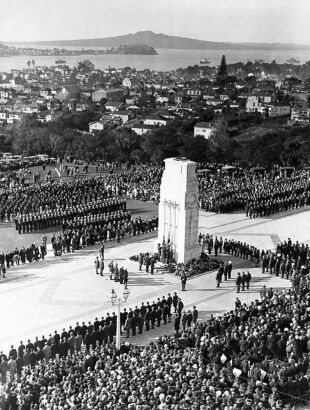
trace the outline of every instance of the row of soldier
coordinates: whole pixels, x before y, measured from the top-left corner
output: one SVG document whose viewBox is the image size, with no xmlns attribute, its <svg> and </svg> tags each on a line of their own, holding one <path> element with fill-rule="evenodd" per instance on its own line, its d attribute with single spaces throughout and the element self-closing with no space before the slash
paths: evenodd
<svg viewBox="0 0 310 410">
<path fill-rule="evenodd" d="M 12 345 L 7 355 L 0 351 L 0 357 L 1 361 L 6 360 L 6 357 L 16 361 L 17 371 L 19 374 L 24 366 L 29 366 L 34 367 L 37 362 L 45 360 L 47 362 L 52 358 L 60 358 L 82 351 L 84 345 L 87 352 L 99 346 L 112 343 L 113 339 L 116 334 L 117 317 L 114 311 L 112 314 L 108 313 L 100 318 L 96 317 L 93 322 L 81 323 L 77 322 L 74 327 L 71 326 L 67 329 L 63 328 L 61 332 L 55 331 L 47 337 L 43 335 L 41 339 L 36 336 L 34 341 L 28 340 L 26 344 L 21 341 L 17 349 Z M 158 298 L 157 301 L 147 302 L 141 302 L 141 306 L 136 305 L 134 309 L 130 308 L 124 308 L 120 315 L 121 332 L 123 336 L 130 337 L 160 326 L 162 322 L 165 324 L 170 323 L 173 312 L 177 315 L 177 318 L 181 318 L 184 307 L 183 303 L 176 291 L 172 296 L 169 292 L 167 297 Z M 197 322 L 198 312 L 195 306 L 193 312 L 188 312 L 184 315 L 183 322 L 183 328 Z M 1 371 L 2 381 L 6 376 Z M 186 325 L 184 320 L 186 316 Z M 0 366 L 0 370 L 4 367 Z"/>
<path fill-rule="evenodd" d="M 109 276 L 110 280 L 112 280 L 116 282 L 118 282 L 126 287 L 128 284 L 128 272 L 127 268 L 124 268 L 123 266 L 119 268 L 118 263 L 114 263 L 114 261 L 110 261 L 108 265 L 109 272 Z M 103 271 L 104 267 L 103 258 L 99 259 L 98 256 L 95 261 L 96 274 L 97 273 L 98 275 L 100 270 L 101 277 L 102 275 L 103 277 Z M 99 272 L 98 270 L 98 261 L 99 262 Z"/>
<path fill-rule="evenodd" d="M 90 203 L 83 205 L 75 205 L 62 210 L 60 209 L 56 209 L 49 211 L 37 212 L 39 213 L 22 214 L 15 218 L 16 231 L 18 229 L 19 234 L 27 232 L 27 233 L 60 225 L 64 225 L 67 221 L 76 218 L 83 218 L 87 216 L 102 214 L 108 215 L 117 212 L 126 212 L 126 200 L 122 199 L 111 198 Z"/>
<path fill-rule="evenodd" d="M 60 254 L 73 252 L 87 246 L 91 246 L 97 243 L 111 241 L 115 241 L 119 242 L 127 236 L 135 236 L 155 231 L 158 226 L 158 217 L 153 217 L 147 220 L 143 220 L 141 217 L 130 219 L 130 213 L 126 213 L 124 219 L 119 220 L 118 217 L 107 225 L 106 222 L 105 216 L 93 217 L 89 217 L 80 221 L 69 221 L 62 233 L 53 234 L 51 240 L 55 255 L 60 256 L 58 250 L 61 250 Z"/>
<path fill-rule="evenodd" d="M 5 251 L 0 251 L 0 266 L 4 265 L 9 268 L 15 265 L 20 265 L 20 264 L 24 265 L 26 263 L 36 262 L 41 259 L 44 260 L 45 256 L 47 252 L 46 247 L 46 242 L 42 241 L 40 245 L 33 243 L 27 247 L 23 246 L 20 249 L 16 247 L 14 250 L 3 252 Z"/>
<path fill-rule="evenodd" d="M 107 198 L 111 198 L 115 196 L 112 188 L 106 185 L 104 176 L 99 177 L 85 178 L 78 178 L 65 182 L 53 182 L 38 184 L 27 186 L 19 186 L 12 188 L 5 188 L 2 192 L 0 200 L 0 220 L 10 219 L 11 214 L 15 215 L 41 212 L 47 210 L 52 210 L 57 209 L 64 210 L 72 206 L 85 204 L 99 201 Z"/>
<path fill-rule="evenodd" d="M 44 183 L 39 186 L 21 187 L 5 190 L 0 201 L 0 214 L 2 215 L 36 212 L 56 208 L 55 204 L 62 209 L 70 205 L 78 205 L 121 194 L 140 199 L 158 201 L 161 177 L 163 168 L 159 166 L 145 166 L 143 167 L 134 167 L 124 172 L 83 179 L 79 178 L 63 183 Z M 199 175 L 200 203 L 203 209 L 219 212 L 228 212 L 238 209 L 243 209 L 247 207 L 248 213 L 259 216 L 269 212 L 276 212 L 287 208 L 301 206 L 309 202 L 309 176 L 307 171 L 295 171 L 291 176 L 281 176 L 274 172 L 266 172 L 262 175 L 257 175 L 246 169 L 241 172 L 229 174 L 216 169 L 209 173 Z"/>
<path fill-rule="evenodd" d="M 262 176 L 253 175 L 250 171 L 244 170 L 238 174 L 229 174 L 221 172 L 202 175 L 199 176 L 200 200 L 201 208 L 211 212 L 224 213 L 244 209 L 247 216 L 254 217 L 258 217 L 267 215 L 289 209 L 301 207 L 309 205 L 310 197 L 310 189 L 309 176 L 307 171 L 296 171 L 289 176 L 281 176 L 275 173 L 266 173 Z"/>
<path fill-rule="evenodd" d="M 310 288 L 310 249 L 308 244 L 300 243 L 296 240 L 295 244 L 289 237 L 287 241 L 278 243 L 275 250 L 261 250 L 253 246 L 232 239 L 228 240 L 226 238 L 223 242 L 223 251 L 228 254 L 245 259 L 249 259 L 254 263 L 256 267 L 260 265 L 262 273 L 269 273 L 291 281 L 293 282 L 293 286 L 300 286 L 305 289 Z M 221 283 L 223 277 L 230 279 L 230 274 L 226 272 L 231 262 L 227 263 L 221 264 L 216 277 L 218 284 Z M 236 283 L 238 289 L 241 285 L 244 291 L 245 284 L 248 284 L 246 277 L 251 278 L 249 272 L 237 276 Z M 201 236 L 201 240 L 208 239 L 213 240 L 212 235 L 208 235 Z"/>
<path fill-rule="evenodd" d="M 215 257 L 223 253 L 251 260 L 257 267 L 260 260 L 260 250 L 257 248 L 246 243 L 232 239 L 225 238 L 214 236 L 211 234 L 204 234 L 200 233 L 199 235 L 198 242 L 202 249 L 202 252 L 208 252 L 208 254 L 214 253 Z"/>
</svg>

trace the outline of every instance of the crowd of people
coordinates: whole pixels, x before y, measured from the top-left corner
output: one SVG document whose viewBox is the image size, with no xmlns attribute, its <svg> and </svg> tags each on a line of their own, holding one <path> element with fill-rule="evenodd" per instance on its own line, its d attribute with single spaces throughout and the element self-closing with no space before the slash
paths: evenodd
<svg viewBox="0 0 310 410">
<path fill-rule="evenodd" d="M 161 179 L 163 167 L 158 165 L 131 166 L 125 171 L 105 174 L 93 177 L 71 179 L 65 182 L 60 181 L 38 183 L 28 186 L 18 184 L 2 190 L 0 201 L 0 220 L 9 220 L 13 215 L 16 220 L 17 229 L 22 232 L 33 229 L 43 229 L 59 222 L 63 214 L 70 212 L 78 215 L 82 208 L 95 206 L 99 203 L 108 202 L 120 196 L 125 196 L 158 204 Z M 253 218 L 265 216 L 285 210 L 306 206 L 310 203 L 310 189 L 309 174 L 307 170 L 295 171 L 291 175 L 282 174 L 273 170 L 269 172 L 257 173 L 250 169 L 237 169 L 229 173 L 225 167 L 219 168 L 208 163 L 210 169 L 202 170 L 207 172 L 198 172 L 201 209 L 218 213 L 224 213 L 243 209 L 248 217 Z M 22 226 L 18 229 L 18 222 Z"/>
<path fill-rule="evenodd" d="M 62 253 L 69 253 L 87 246 L 91 246 L 95 244 L 110 241 L 115 241 L 119 242 L 126 237 L 141 235 L 155 231 L 158 227 L 158 217 L 153 217 L 144 220 L 140 217 L 136 218 L 132 218 L 128 212 L 123 211 L 107 215 L 94 215 L 82 218 L 76 218 L 66 221 L 63 225 L 63 232 L 52 236 L 52 245 L 55 253 L 58 257 Z"/>
<path fill-rule="evenodd" d="M 53 251 L 55 256 L 60 256 L 64 253 L 72 253 L 85 247 L 112 241 L 119 242 L 126 237 L 141 235 L 155 231 L 158 227 L 158 217 L 153 217 L 144 220 L 140 217 L 134 218 L 126 211 L 119 211 L 114 213 L 88 216 L 66 220 L 68 219 L 62 219 L 63 232 L 52 233 L 50 238 Z M 40 244 L 35 242 L 26 247 L 24 246 L 9 250 L 0 250 L 0 277 L 6 278 L 6 270 L 14 266 L 35 262 L 44 259 L 47 253 L 47 236 L 43 233 Z M 127 203 L 124 201 L 122 206 Z"/>
<path fill-rule="evenodd" d="M 11 372 L 9 378 L 12 381 L 22 376 L 22 370 L 30 369 L 34 369 L 39 361 L 44 361 L 46 365 L 52 360 L 60 360 L 70 355 L 71 357 L 82 352 L 90 353 L 89 352 L 106 345 L 111 345 L 116 334 L 117 317 L 114 311 L 112 314 L 108 313 L 100 318 L 96 317 L 94 321 L 84 322 L 76 322 L 76 326 L 69 326 L 68 329 L 63 328 L 61 332 L 55 331 L 47 337 L 43 335 L 41 338 L 37 337 L 32 341 L 29 339 L 26 344 L 21 341 L 17 349 L 12 345 L 8 353 L 0 352 L 0 374 L 2 383 L 7 383 L 7 371 Z M 178 294 L 175 291 L 172 296 L 169 292 L 167 297 L 163 296 L 152 301 L 141 302 L 140 306 L 136 305 L 135 308 L 124 308 L 120 315 L 121 334 L 126 338 L 132 337 L 160 326 L 171 322 L 172 315 L 175 314 L 177 318 L 183 318 L 180 320 L 175 320 L 174 327 L 177 334 L 182 326 L 183 331 L 190 327 L 192 323 L 197 323 L 198 311 L 194 305 L 193 312 L 190 310 L 184 311 L 184 304 Z"/>
<path fill-rule="evenodd" d="M 128 170 L 118 173 L 107 175 L 107 183 L 117 187 L 118 192 L 131 198 L 139 200 L 148 201 L 158 204 L 159 202 L 159 194 L 162 174 L 164 167 L 159 165 L 142 165 L 138 166 L 131 166 Z"/>
<path fill-rule="evenodd" d="M 288 176 L 273 172 L 265 172 L 262 174 L 256 174 L 249 170 L 243 170 L 242 172 L 234 173 L 221 172 L 199 174 L 200 202 L 201 208 L 207 211 L 219 213 L 225 213 L 240 210 L 245 210 L 246 216 L 253 218 L 267 216 L 282 211 L 302 207 L 310 204 L 310 181 L 308 171 L 296 171 Z"/>
<path fill-rule="evenodd" d="M 254 263 L 255 267 L 259 266 L 260 261 L 262 253 L 261 250 L 254 246 L 237 240 L 224 238 L 224 239 L 220 236 L 214 236 L 211 234 L 203 234 L 199 234 L 198 242 L 202 249 L 202 251 L 210 255 L 213 251 L 215 256 L 222 253 L 238 257 L 249 260 Z"/>
<path fill-rule="evenodd" d="M 9 352 L 10 358 L 9 363 L 2 353 L 2 369 L 10 370 L 12 379 L 1 395 L 2 408 L 38 408 L 46 409 L 71 408 L 80 409 L 97 408 L 102 409 L 181 409 L 291 409 L 295 402 L 306 402 L 308 390 L 309 346 L 308 308 L 310 296 L 308 288 L 294 289 L 261 294 L 261 299 L 246 305 L 236 299 L 235 309 L 221 316 L 211 318 L 205 322 L 198 323 L 191 312 L 188 327 L 188 318 L 181 320 L 183 329 L 172 336 L 165 336 L 147 346 L 135 346 L 122 342 L 120 349 L 116 349 L 109 336 L 115 332 L 115 315 L 105 317 L 102 322 L 96 318 L 94 323 L 77 325 L 47 338 L 37 339 Z M 125 334 L 140 331 L 139 318 L 144 305 L 141 305 L 138 312 L 133 311 L 122 317 Z M 138 317 L 135 327 L 129 318 Z M 151 309 L 162 304 L 160 299 Z M 84 339 L 86 352 L 81 348 Z M 157 317 L 153 322 L 155 327 L 157 323 Z M 145 319 L 143 325 L 148 331 Z"/>
<path fill-rule="evenodd" d="M 36 214 L 48 211 L 60 210 L 62 211 L 67 210 L 74 206 L 80 207 L 81 206 L 90 205 L 94 202 L 101 201 L 117 196 L 116 187 L 107 185 L 104 176 L 71 179 L 65 182 L 61 181 L 50 182 L 26 186 L 22 185 L 16 185 L 15 187 L 3 189 L 0 198 L 0 220 L 10 220 L 12 215 L 17 218 L 21 215 L 26 216 L 29 214 Z"/>
<path fill-rule="evenodd" d="M 28 263 L 36 262 L 41 259 L 44 259 L 47 252 L 46 244 L 46 240 L 42 239 L 41 244 L 33 243 L 26 247 L 24 246 L 20 248 L 16 248 L 10 251 L 6 251 L 6 252 L 2 250 L 0 253 L 0 267 L 4 267 L 7 269 L 14 266 L 21 265 Z"/>
<path fill-rule="evenodd" d="M 284 290 L 261 289 L 260 298 L 248 304 L 241 302 L 237 297 L 234 309 L 216 317 L 212 315 L 207 321 L 197 321 L 198 311 L 194 305 L 191 311 L 185 310 L 183 302 L 177 292 L 150 302 L 142 302 L 140 306 L 122 310 L 120 318 L 122 333 L 128 340 L 121 343 L 120 349 L 116 349 L 113 339 L 116 333 L 117 317 L 114 312 L 88 323 L 82 322 L 63 330 L 11 348 L 7 355 L 0 351 L 0 373 L 3 386 L 0 390 L 0 408 L 6 410 L 98 410 L 236 410 L 292 409 L 295 403 L 307 403 L 309 399 L 310 329 L 310 246 L 289 239 L 277 245 L 275 251 L 262 250 L 243 242 L 202 233 L 198 238 L 203 253 L 217 255 L 224 253 L 249 260 L 266 272 L 292 281 L 292 288 Z M 14 187 L 11 193 L 6 189 L 0 199 L 0 215 L 2 220 L 14 215 L 30 214 L 51 215 L 48 225 L 53 223 L 55 212 L 62 214 L 55 224 L 62 224 L 62 232 L 52 236 L 51 241 L 56 255 L 63 252 L 72 252 L 85 246 L 114 240 L 119 241 L 126 235 L 139 235 L 157 229 L 158 220 L 154 217 L 149 220 L 133 219 L 126 210 L 126 202 L 115 198 L 121 195 L 157 202 L 162 168 L 155 166 L 151 168 L 145 167 L 133 168 L 127 172 L 71 181 L 61 184 L 52 183 L 28 187 Z M 244 209 L 248 217 L 257 217 L 284 210 L 309 204 L 309 184 L 307 172 L 296 172 L 290 177 L 268 174 L 257 176 L 247 173 L 240 175 L 231 175 L 214 172 L 204 174 L 199 178 L 201 207 L 214 212 L 229 212 L 236 209 Z M 40 247 L 35 244 L 25 249 L 0 254 L 1 269 L 17 264 L 35 261 L 46 252 L 46 239 Z M 129 343 L 130 337 L 171 322 L 174 314 L 173 335 L 162 337 L 146 346 L 134 346 Z M 127 285 L 128 275 L 113 263 L 108 264 L 110 279 Z M 232 263 L 220 264 L 216 279 L 218 287 L 223 279 L 232 279 Z M 238 294 L 249 287 L 252 276 L 245 272 L 235 277 Z M 138 259 L 140 270 L 143 265 L 152 272 L 152 256 L 139 254 Z M 158 258 L 164 261 L 171 258 L 169 250 L 160 245 Z M 104 257 L 95 259 L 95 273 L 100 274 L 103 261 Z M 46 229 L 42 224 L 31 222 L 28 230 Z M 185 289 L 187 275 L 181 270 L 182 291 Z M 96 205 L 105 207 L 115 205 L 117 209 L 90 209 Z"/>
<path fill-rule="evenodd" d="M 293 266 L 292 273 L 287 276 L 292 282 L 292 288 L 284 290 L 261 289 L 260 298 L 248 304 L 241 302 L 237 297 L 234 309 L 217 317 L 212 315 L 206 322 L 197 322 L 198 312 L 194 306 L 191 312 L 184 310 L 184 305 L 177 293 L 160 298 L 156 301 L 144 303 L 132 309 L 124 309 L 121 315 L 121 324 L 124 337 L 130 337 L 169 322 L 174 314 L 174 335 L 162 337 L 146 346 L 133 346 L 123 341 L 119 351 L 112 342 L 116 329 L 117 318 L 115 313 L 85 324 L 75 326 L 26 344 L 21 343 L 17 349 L 11 348 L 7 359 L 2 352 L 0 370 L 3 379 L 9 370 L 11 379 L 1 395 L 1 408 L 42 409 L 141 409 L 150 410 L 217 409 L 221 410 L 240 409 L 292 409 L 294 403 L 306 403 L 309 398 L 309 382 L 310 326 L 309 318 L 310 288 L 310 258 L 308 245 L 288 240 L 278 244 L 274 254 L 281 263 L 285 260 Z M 264 270 L 263 259 L 270 251 L 260 251 L 260 261 Z M 273 274 L 282 273 L 268 263 L 268 271 Z M 236 251 L 236 256 L 246 257 L 246 253 Z"/>
<path fill-rule="evenodd" d="M 292 281 L 293 286 L 299 286 L 304 287 L 306 281 L 310 283 L 310 276 L 308 277 L 310 270 L 310 249 L 308 244 L 300 243 L 296 240 L 295 244 L 289 237 L 287 241 L 279 243 L 274 251 L 270 250 L 261 250 L 251 245 L 236 240 L 219 237 L 208 234 L 199 234 L 199 242 L 208 253 L 214 252 L 215 256 L 222 253 L 242 258 L 251 261 L 255 267 L 261 266 L 262 273 L 270 273 L 285 279 Z M 227 263 L 223 265 L 226 268 Z"/>
</svg>

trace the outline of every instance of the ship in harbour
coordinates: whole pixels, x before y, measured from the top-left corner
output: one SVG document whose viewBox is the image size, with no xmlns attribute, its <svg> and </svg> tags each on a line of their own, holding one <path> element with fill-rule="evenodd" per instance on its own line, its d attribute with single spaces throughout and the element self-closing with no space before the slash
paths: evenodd
<svg viewBox="0 0 310 410">
<path fill-rule="evenodd" d="M 206 58 L 202 58 L 200 61 L 200 65 L 209 65 L 210 64 L 210 60 L 209 59 L 205 57 Z"/>
</svg>

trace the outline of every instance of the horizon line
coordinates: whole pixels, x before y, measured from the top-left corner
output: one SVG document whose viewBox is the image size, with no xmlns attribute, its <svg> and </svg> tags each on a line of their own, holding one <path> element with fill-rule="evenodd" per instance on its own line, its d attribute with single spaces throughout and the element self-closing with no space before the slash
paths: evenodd
<svg viewBox="0 0 310 410">
<path fill-rule="evenodd" d="M 0 43 L 10 44 L 23 43 L 44 43 L 82 41 L 109 39 L 125 36 L 135 35 L 139 33 L 151 33 L 157 35 L 161 35 L 169 37 L 175 37 L 188 40 L 197 41 L 208 42 L 212 43 L 219 44 L 223 43 L 233 45 L 233 44 L 256 45 L 258 44 L 275 45 L 305 46 L 310 47 L 310 44 L 306 43 L 283 42 L 275 41 L 271 42 L 249 41 L 251 42 L 243 41 L 224 41 L 208 40 L 189 37 L 178 35 L 173 35 L 162 33 L 156 33 L 151 30 L 139 30 L 134 33 L 120 34 L 112 36 L 98 37 L 67 39 L 62 39 L 40 40 L 21 40 L 9 41 L 0 39 Z"/>
</svg>

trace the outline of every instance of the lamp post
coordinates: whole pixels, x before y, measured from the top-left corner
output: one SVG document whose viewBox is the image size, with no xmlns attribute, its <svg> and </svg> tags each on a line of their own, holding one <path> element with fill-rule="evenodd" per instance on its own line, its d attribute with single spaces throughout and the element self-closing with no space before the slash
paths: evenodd
<svg viewBox="0 0 310 410">
<path fill-rule="evenodd" d="M 118 305 L 117 306 L 117 318 L 116 339 L 116 348 L 119 349 L 120 347 L 121 326 L 120 319 L 120 307 L 122 302 L 126 302 L 130 294 L 130 290 L 125 286 L 122 292 L 122 295 L 123 299 L 117 295 L 117 294 L 113 288 L 109 297 L 110 301 L 112 306 Z"/>
</svg>

